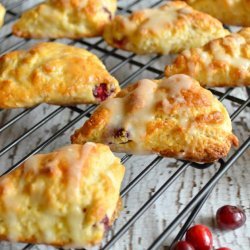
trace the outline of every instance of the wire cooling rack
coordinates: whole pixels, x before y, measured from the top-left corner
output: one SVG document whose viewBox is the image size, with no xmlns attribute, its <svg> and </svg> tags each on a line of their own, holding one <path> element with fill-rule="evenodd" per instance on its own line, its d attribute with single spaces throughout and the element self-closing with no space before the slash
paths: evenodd
<svg viewBox="0 0 250 250">
<path fill-rule="evenodd" d="M 241 89 L 240 94 L 234 89 L 215 89 L 211 90 L 229 109 L 234 128 L 240 140 L 240 147 L 232 151 L 227 159 L 222 159 L 213 164 L 197 164 L 154 156 L 145 157 L 119 154 L 127 169 L 125 181 L 121 194 L 123 198 L 125 211 L 117 221 L 102 244 L 101 249 L 157 249 L 165 245 L 171 246 L 171 241 L 167 240 L 170 235 L 173 242 L 182 238 L 186 230 L 192 223 L 217 183 L 239 158 L 243 159 L 247 157 L 247 150 L 250 144 L 249 127 L 249 115 L 250 99 L 247 93 L 247 89 Z M 84 120 L 88 119 L 95 108 L 95 105 L 71 107 L 60 107 L 45 105 L 40 105 L 30 109 L 21 109 L 8 111 L 0 110 L 0 150 L 1 174 L 3 175 L 14 169 L 30 156 L 41 151 L 48 151 L 69 142 L 69 136 L 77 128 L 81 126 Z M 56 41 L 85 48 L 98 55 L 113 75 L 119 79 L 122 87 L 142 77 L 149 77 L 153 78 L 162 77 L 165 64 L 171 61 L 173 57 L 155 56 L 139 57 L 134 54 L 111 48 L 100 38 L 95 39 L 84 39 L 75 41 L 61 38 Z M 160 218 L 163 222 L 161 227 L 146 233 L 142 232 L 136 246 L 131 239 L 133 235 L 130 231 L 142 216 L 146 216 L 147 225 L 153 226 L 158 217 L 148 212 L 153 207 L 157 206 L 157 201 L 168 193 L 175 193 L 175 185 L 182 179 L 181 186 L 186 181 L 192 181 L 183 179 L 183 175 L 190 170 L 194 171 L 197 179 L 208 173 L 210 178 L 200 185 L 198 189 L 192 188 L 192 197 L 183 204 L 167 218 Z M 11 35 L 11 27 L 14 21 L 19 17 L 21 12 L 43 1 L 22 0 L 8 1 L 1 1 L 7 8 L 5 24 L 0 33 L 0 51 L 1 55 L 13 50 L 28 48 L 38 41 L 21 39 Z M 119 1 L 119 13 L 129 13 L 133 10 L 143 7 L 155 7 L 163 1 L 131 0 L 127 1 Z M 149 195 L 143 198 L 139 205 L 128 211 L 127 205 L 137 203 L 136 199 L 129 200 L 130 193 L 145 193 L 143 185 L 153 179 L 156 181 Z M 1 243 L 0 248 L 3 249 L 13 247 L 13 249 L 43 249 L 43 246 L 36 246 L 29 244 L 15 244 Z M 171 234 L 179 230 L 175 239 Z M 142 227 L 139 231 L 149 231 Z M 178 203 L 181 197 L 176 197 Z M 247 164 L 249 158 L 244 160 Z M 127 235 L 127 239 L 121 240 Z M 154 171 L 158 168 L 158 173 Z M 132 216 L 129 214 L 133 210 Z"/>
</svg>

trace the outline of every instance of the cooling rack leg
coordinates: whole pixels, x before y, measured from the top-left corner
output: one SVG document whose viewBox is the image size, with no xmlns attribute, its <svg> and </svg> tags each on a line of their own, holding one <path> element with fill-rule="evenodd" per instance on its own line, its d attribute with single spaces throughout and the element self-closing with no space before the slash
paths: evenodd
<svg viewBox="0 0 250 250">
<path fill-rule="evenodd" d="M 188 228 L 189 228 L 196 217 L 205 203 L 208 198 L 212 192 L 216 184 L 215 185 L 211 187 L 211 188 L 204 197 L 197 205 L 193 210 L 189 216 L 188 217 L 186 221 L 177 235 L 173 241 L 170 247 L 170 249 L 173 247 L 174 243 L 181 240 L 183 237 Z M 221 171 L 222 167 L 225 163 L 221 158 L 219 161 L 221 165 L 220 164 L 220 169 L 217 171 Z"/>
<path fill-rule="evenodd" d="M 176 242 L 181 240 L 183 237 L 188 228 L 190 227 L 195 218 L 198 214 L 206 201 L 213 190 L 214 186 L 206 195 L 198 204 L 193 210 L 189 216 L 181 229 L 173 241 L 170 247 L 170 250 Z"/>
<path fill-rule="evenodd" d="M 237 152 L 233 154 L 223 167 L 221 167 L 216 173 L 201 190 L 187 205 L 181 212 L 169 225 L 157 238 L 150 246 L 147 250 L 155 250 L 159 248 L 163 243 L 164 241 L 179 224 L 195 206 L 197 206 L 207 194 L 208 191 L 221 179 L 224 174 L 233 164 L 249 147 L 250 145 L 250 138 L 248 138 L 241 146 Z"/>
</svg>

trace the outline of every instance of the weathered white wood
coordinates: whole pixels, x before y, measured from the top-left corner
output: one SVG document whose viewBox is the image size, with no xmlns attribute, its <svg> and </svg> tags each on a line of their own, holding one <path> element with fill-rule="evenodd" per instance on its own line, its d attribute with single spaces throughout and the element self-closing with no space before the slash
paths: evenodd
<svg viewBox="0 0 250 250">
<path fill-rule="evenodd" d="M 202 223 L 210 226 L 214 234 L 214 247 L 226 246 L 236 250 L 246 250 L 250 248 L 250 153 L 249 149 L 232 167 L 217 185 L 195 221 L 195 223 Z M 180 177 L 135 224 L 117 243 L 112 249 L 117 250 L 133 250 L 146 249 L 212 176 L 219 167 L 213 166 L 211 168 L 203 170 L 188 168 Z M 164 159 L 123 199 L 124 209 L 109 235 L 110 236 L 119 230 L 133 215 L 160 187 L 181 164 L 173 159 Z M 0 169 L 1 173 L 18 161 L 78 115 L 69 110 L 65 109 L 51 120 L 0 158 Z M 55 106 L 41 105 L 0 135 L 0 150 L 44 118 L 59 107 Z M 222 232 L 216 228 L 214 217 L 216 210 L 221 206 L 226 204 L 239 205 L 243 207 L 247 214 L 247 222 L 245 226 L 233 232 Z M 123 185 L 123 188 L 140 173 L 156 156 L 134 156 L 125 164 L 127 170 Z M 250 109 L 246 108 L 233 123 L 234 131 L 242 143 L 250 134 Z M 69 137 L 75 129 L 83 125 L 83 119 L 68 130 L 42 151 L 47 152 L 70 142 Z M 113 74 L 122 82 L 139 68 L 127 64 Z M 12 110 L 0 112 L 0 127 L 13 117 L 23 110 Z M 12 37 L 0 43 L 0 53 L 22 39 Z M 153 65 L 162 71 L 165 65 L 171 61 L 171 57 L 162 57 Z M 20 249 L 24 244 L 17 244 L 1 243 L 0 248 L 4 250 Z M 121 61 L 109 56 L 104 62 L 110 70 Z M 247 98 L 246 89 L 238 88 L 233 91 L 232 95 L 242 98 Z M 226 100 L 223 102 L 231 114 L 238 106 Z M 132 8 L 137 10 L 143 6 L 148 6 L 157 0 L 143 1 Z M 146 71 L 133 79 L 133 81 L 145 77 L 158 77 L 154 74 Z M 135 59 L 142 62 L 147 62 L 151 58 L 147 56 L 141 57 L 137 56 Z M 26 0 L 24 9 L 31 5 L 41 1 Z M 165 242 L 165 246 L 169 245 L 178 230 L 175 230 L 170 238 Z M 0 31 L 0 39 L 10 28 L 10 26 Z M 34 249 L 52 249 L 54 248 L 36 245 Z M 37 41 L 30 41 L 21 48 L 27 48 Z M 125 6 L 134 1 L 120 1 L 119 4 Z M 11 4 L 15 1 L 5 0 L 5 4 Z M 127 52 L 118 51 L 123 55 L 131 55 Z M 104 55 L 94 50 L 92 51 L 99 56 Z M 105 42 L 101 45 L 106 47 Z M 7 15 L 6 19 L 11 18 Z"/>
</svg>

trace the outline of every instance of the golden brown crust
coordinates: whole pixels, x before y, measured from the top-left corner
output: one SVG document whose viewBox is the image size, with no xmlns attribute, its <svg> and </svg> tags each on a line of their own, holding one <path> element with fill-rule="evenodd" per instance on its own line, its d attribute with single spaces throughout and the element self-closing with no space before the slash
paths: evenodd
<svg viewBox="0 0 250 250">
<path fill-rule="evenodd" d="M 230 33 L 226 30 L 225 30 L 220 22 L 209 15 L 196 11 L 183 2 L 179 1 L 175 2 L 169 2 L 158 8 L 141 10 L 133 12 L 130 16 L 116 16 L 110 24 L 106 26 L 104 33 L 104 38 L 108 44 L 114 47 L 134 52 L 138 54 L 142 54 L 157 53 L 162 54 L 177 53 L 187 48 L 198 47 L 203 45 L 209 41 L 216 38 L 222 37 Z"/>
<path fill-rule="evenodd" d="M 83 49 L 57 43 L 41 43 L 26 51 L 17 51 L 9 53 L 0 58 L 0 108 L 7 108 L 30 107 L 44 102 L 49 104 L 70 105 L 89 103 L 98 103 L 108 97 L 116 94 L 120 89 L 117 80 L 109 74 L 100 60 L 93 54 Z M 101 87 L 100 94 L 97 90 Z"/>
<path fill-rule="evenodd" d="M 215 87 L 225 87 L 246 86 L 250 86 L 250 28 L 245 28 L 237 33 L 233 33 L 223 38 L 220 38 L 212 41 L 200 48 L 195 48 L 184 51 L 179 55 L 178 55 L 173 64 L 166 66 L 165 71 L 166 77 L 180 73 L 189 75 L 199 81 L 202 86 Z"/>
<path fill-rule="evenodd" d="M 107 146 L 101 144 L 87 143 L 84 146 L 80 145 L 70 145 L 57 150 L 49 154 L 37 155 L 33 156 L 17 169 L 0 179 L 0 239 L 14 241 L 32 243 L 40 243 L 67 247 L 71 246 L 80 247 L 85 247 L 100 243 L 107 227 L 112 225 L 113 221 L 117 218 L 119 210 L 121 209 L 119 194 L 120 187 L 124 174 L 125 169 L 121 164 L 119 159 L 115 157 Z"/>
<path fill-rule="evenodd" d="M 250 26 L 250 1 L 248 0 L 183 0 L 185 1 L 194 8 L 198 10 L 209 14 L 220 20 L 222 22 L 226 24 L 231 25 Z"/>
<path fill-rule="evenodd" d="M 193 79 L 184 75 L 176 75 L 167 79 L 157 80 L 142 80 L 118 93 L 117 97 L 103 102 L 86 123 L 72 135 L 71 139 L 73 143 L 84 143 L 88 141 L 100 142 L 108 144 L 112 150 L 120 152 L 135 153 L 143 154 L 148 153 L 157 153 L 163 156 L 170 157 L 180 158 L 197 162 L 211 162 L 227 155 L 230 149 L 232 143 L 237 146 L 238 142 L 237 138 L 232 134 L 232 128 L 229 116 L 224 106 L 213 96 L 211 92 L 203 88 Z"/>
<path fill-rule="evenodd" d="M 25 12 L 13 27 L 13 33 L 17 36 L 28 38 L 67 38 L 78 39 L 84 37 L 93 37 L 102 35 L 103 29 L 112 19 L 116 10 L 117 0 L 49 0 L 26 12 Z"/>
</svg>

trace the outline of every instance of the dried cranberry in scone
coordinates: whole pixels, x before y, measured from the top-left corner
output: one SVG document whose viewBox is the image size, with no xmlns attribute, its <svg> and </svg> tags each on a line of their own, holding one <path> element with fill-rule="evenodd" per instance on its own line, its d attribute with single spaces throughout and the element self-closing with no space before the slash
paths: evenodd
<svg viewBox="0 0 250 250">
<path fill-rule="evenodd" d="M 112 88 L 109 89 L 107 84 L 103 83 L 99 84 L 101 85 L 96 86 L 94 90 L 93 89 L 93 93 L 94 97 L 100 101 L 103 101 L 107 99 L 114 91 L 114 89 Z"/>
<path fill-rule="evenodd" d="M 116 129 L 114 136 L 115 138 L 122 137 L 128 138 L 129 136 L 129 132 L 122 128 L 117 130 Z"/>
<path fill-rule="evenodd" d="M 108 217 L 106 216 L 108 215 L 106 215 L 101 222 L 102 223 L 104 224 L 105 230 L 106 231 L 108 231 L 110 228 L 110 221 Z"/>
<path fill-rule="evenodd" d="M 114 37 L 113 41 L 116 46 L 116 47 L 121 48 L 123 48 L 126 44 L 128 40 L 125 36 L 124 38 L 120 39 L 115 39 Z"/>
<path fill-rule="evenodd" d="M 117 143 L 127 143 L 129 140 L 129 136 L 130 136 L 129 132 L 122 128 L 115 130 L 114 133 L 114 137 Z"/>
</svg>

